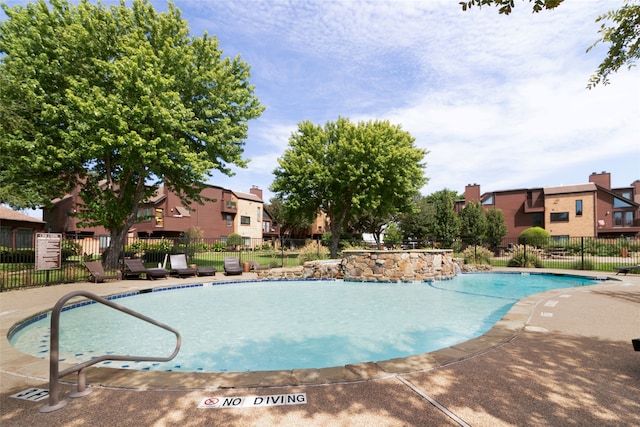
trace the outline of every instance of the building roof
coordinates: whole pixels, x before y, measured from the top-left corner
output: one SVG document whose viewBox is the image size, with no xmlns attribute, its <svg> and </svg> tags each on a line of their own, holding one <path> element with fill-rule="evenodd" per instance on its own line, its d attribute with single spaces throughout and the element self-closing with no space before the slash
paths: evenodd
<svg viewBox="0 0 640 427">
<path fill-rule="evenodd" d="M 544 187 L 543 191 L 545 195 L 564 194 L 577 193 L 592 192 L 596 192 L 597 188 L 596 184 L 592 183 L 587 184 L 567 185 L 563 186 L 551 187 Z"/>
<path fill-rule="evenodd" d="M 235 191 L 233 191 L 234 194 L 237 198 L 247 200 L 258 202 L 262 202 L 262 199 L 256 195 L 251 193 L 243 193 Z"/>
<path fill-rule="evenodd" d="M 44 224 L 45 222 L 36 218 L 29 216 L 5 207 L 0 205 L 0 220 L 7 220 L 36 223 L 40 224 Z"/>
</svg>

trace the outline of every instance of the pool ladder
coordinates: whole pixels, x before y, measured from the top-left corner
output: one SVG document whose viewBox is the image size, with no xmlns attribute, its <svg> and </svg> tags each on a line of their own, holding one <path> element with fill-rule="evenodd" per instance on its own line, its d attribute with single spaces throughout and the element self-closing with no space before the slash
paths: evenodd
<svg viewBox="0 0 640 427">
<path fill-rule="evenodd" d="M 130 361 L 134 362 L 143 361 L 165 362 L 171 360 L 178 354 L 181 344 L 181 337 L 178 331 L 171 327 L 99 296 L 85 291 L 74 291 L 62 297 L 55 305 L 51 314 L 49 392 L 48 405 L 40 408 L 40 412 L 47 413 L 60 409 L 66 405 L 66 401 L 59 401 L 58 397 L 59 391 L 59 379 L 73 372 L 78 372 L 77 390 L 68 396 L 75 398 L 88 395 L 92 390 L 86 388 L 86 381 L 85 368 L 106 360 Z M 121 355 L 107 355 L 99 356 L 73 366 L 59 372 L 59 332 L 60 314 L 65 303 L 72 298 L 82 296 L 115 309 L 124 313 L 135 317 L 171 332 L 176 335 L 176 346 L 172 354 L 167 357 L 156 357 Z"/>
</svg>

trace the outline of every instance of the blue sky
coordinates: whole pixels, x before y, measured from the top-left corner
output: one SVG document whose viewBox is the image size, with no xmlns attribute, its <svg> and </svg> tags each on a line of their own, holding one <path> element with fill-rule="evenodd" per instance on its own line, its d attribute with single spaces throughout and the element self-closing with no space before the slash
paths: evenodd
<svg viewBox="0 0 640 427">
<path fill-rule="evenodd" d="M 238 169 L 231 179 L 216 172 L 209 182 L 246 193 L 255 184 L 264 190 L 266 202 L 272 195 L 268 190 L 273 178 L 272 173 L 298 123 L 307 119 L 320 125 L 344 115 L 353 121 L 382 119 L 400 125 L 416 139 L 416 145 L 429 151 L 425 173 L 430 182 L 420 191 L 426 195 L 446 188 L 463 193 L 466 184 L 478 183 L 484 191 L 585 183 L 592 172 L 611 171 L 613 186 L 627 186 L 640 177 L 640 70 L 622 70 L 611 77 L 612 85 L 586 90 L 587 81 L 606 53 L 606 45 L 600 45 L 588 53 L 584 52 L 598 38 L 596 16 L 623 4 L 622 0 L 567 0 L 555 10 L 532 14 L 529 3 L 516 1 L 516 9 L 511 16 L 499 16 L 495 8 L 474 9 L 462 13 L 457 0 L 214 0 L 175 0 L 193 35 L 215 34 L 226 56 L 240 55 L 252 68 L 251 81 L 265 110 L 261 118 L 251 121 L 244 155 L 251 160 L 247 169 Z M 166 1 L 152 1 L 157 10 L 166 10 Z"/>
</svg>

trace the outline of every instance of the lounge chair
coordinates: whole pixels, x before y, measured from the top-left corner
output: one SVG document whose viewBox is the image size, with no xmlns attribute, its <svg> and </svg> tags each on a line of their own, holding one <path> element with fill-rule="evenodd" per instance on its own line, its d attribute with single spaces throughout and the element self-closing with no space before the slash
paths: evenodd
<svg viewBox="0 0 640 427">
<path fill-rule="evenodd" d="M 625 276 L 628 273 L 633 270 L 640 270 L 640 265 L 635 265 L 633 266 L 620 266 L 612 267 L 617 271 L 616 275 L 623 273 Z"/>
<path fill-rule="evenodd" d="M 122 278 L 121 272 L 118 272 L 110 274 L 105 273 L 104 269 L 100 261 L 87 261 L 83 263 L 90 273 L 89 280 L 95 283 L 100 283 L 107 279 L 121 280 Z"/>
<path fill-rule="evenodd" d="M 125 267 L 124 276 L 127 277 L 133 276 L 138 277 L 142 274 L 145 274 L 146 278 L 153 280 L 156 278 L 167 278 L 169 271 L 163 268 L 146 268 L 142 262 L 142 260 L 138 258 L 138 259 L 124 259 Z"/>
<path fill-rule="evenodd" d="M 240 275 L 243 273 L 243 269 L 237 257 L 224 257 L 224 269 L 226 275 Z"/>
<path fill-rule="evenodd" d="M 198 266 L 197 269 L 197 275 L 200 276 L 214 276 L 217 271 L 215 267 L 211 266 Z"/>
<path fill-rule="evenodd" d="M 186 254 L 177 254 L 175 255 L 170 255 L 171 271 L 170 269 L 171 274 L 175 274 L 179 277 L 194 276 L 197 274 L 197 270 L 194 268 L 187 267 Z"/>
</svg>

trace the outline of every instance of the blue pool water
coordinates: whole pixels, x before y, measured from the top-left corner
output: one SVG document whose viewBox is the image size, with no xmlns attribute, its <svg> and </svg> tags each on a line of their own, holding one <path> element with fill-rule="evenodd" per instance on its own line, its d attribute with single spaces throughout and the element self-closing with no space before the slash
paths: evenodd
<svg viewBox="0 0 640 427">
<path fill-rule="evenodd" d="M 594 280 L 569 276 L 505 274 L 462 274 L 451 280 L 433 282 L 390 284 L 346 282 L 339 281 L 259 282 L 206 285 L 121 297 L 115 302 L 176 328 L 182 334 L 182 349 L 174 361 L 163 363 L 141 362 L 105 362 L 98 365 L 132 369 L 196 372 L 246 371 L 328 367 L 368 361 L 378 361 L 428 352 L 454 345 L 485 333 L 522 297 L 547 290 L 593 284 Z M 91 304 L 61 312 L 60 358 L 69 362 L 80 361 L 104 354 L 126 354 L 140 356 L 167 356 L 173 351 L 175 340 L 173 334 L 99 304 Z M 49 317 L 18 329 L 10 338 L 12 345 L 24 352 L 45 358 L 49 357 Z"/>
</svg>

